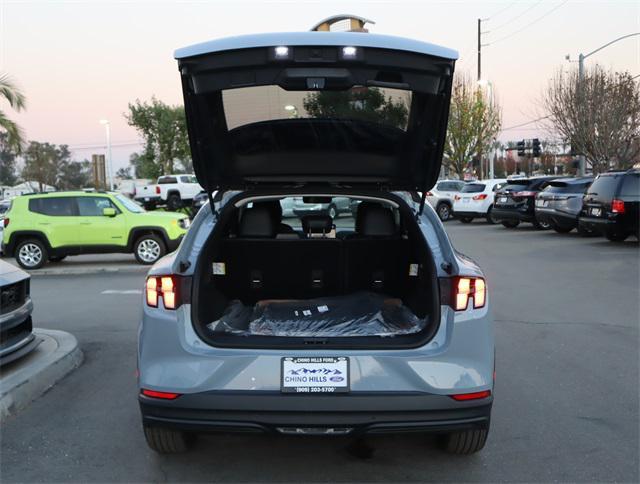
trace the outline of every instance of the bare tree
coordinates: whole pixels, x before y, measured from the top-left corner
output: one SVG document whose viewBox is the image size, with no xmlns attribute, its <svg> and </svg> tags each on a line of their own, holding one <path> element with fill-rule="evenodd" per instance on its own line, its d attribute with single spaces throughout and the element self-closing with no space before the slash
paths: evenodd
<svg viewBox="0 0 640 484">
<path fill-rule="evenodd" d="M 457 76 L 454 80 L 448 125 L 447 138 L 444 152 L 445 164 L 461 178 L 469 162 L 474 158 L 481 159 L 484 153 L 496 139 L 501 127 L 501 110 L 494 96 L 490 99 L 470 76 L 465 73 Z"/>
<path fill-rule="evenodd" d="M 582 154 L 591 165 L 595 173 L 606 171 L 612 163 L 619 168 L 626 168 L 637 162 L 640 155 L 640 86 L 629 73 L 610 72 L 596 66 L 586 71 L 581 81 L 577 72 L 565 73 L 559 71 L 550 81 L 542 97 L 542 106 L 548 116 L 548 125 L 570 143 L 573 151 Z"/>
</svg>

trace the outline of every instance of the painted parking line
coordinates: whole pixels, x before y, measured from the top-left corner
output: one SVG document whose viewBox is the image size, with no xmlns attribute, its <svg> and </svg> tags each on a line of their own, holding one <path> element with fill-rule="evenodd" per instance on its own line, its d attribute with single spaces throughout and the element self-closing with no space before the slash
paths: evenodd
<svg viewBox="0 0 640 484">
<path fill-rule="evenodd" d="M 100 293 L 104 295 L 115 294 L 125 294 L 138 295 L 142 294 L 142 291 L 138 289 L 128 290 L 113 290 L 109 289 L 111 290 L 105 290 Z"/>
</svg>

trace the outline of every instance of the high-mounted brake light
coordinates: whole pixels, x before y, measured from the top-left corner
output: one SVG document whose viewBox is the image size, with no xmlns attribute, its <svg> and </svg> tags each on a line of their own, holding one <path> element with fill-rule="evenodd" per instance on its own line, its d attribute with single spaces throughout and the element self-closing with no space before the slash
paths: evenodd
<svg viewBox="0 0 640 484">
<path fill-rule="evenodd" d="M 481 399 L 487 398 L 491 396 L 491 390 L 486 390 L 484 391 L 470 393 L 458 394 L 450 395 L 450 397 L 457 401 L 465 401 Z"/>
<path fill-rule="evenodd" d="M 463 311 L 467 309 L 469 301 L 469 299 L 473 299 L 473 308 L 478 309 L 484 307 L 486 300 L 486 284 L 483 278 L 469 277 L 460 277 L 454 280 L 453 292 L 453 296 L 452 300 L 454 309 L 458 311 Z"/>
<path fill-rule="evenodd" d="M 474 198 L 472 199 L 477 201 L 486 199 L 488 195 L 486 194 L 481 194 L 471 197 Z"/>
<path fill-rule="evenodd" d="M 165 309 L 175 309 L 182 304 L 180 286 L 181 277 L 173 275 L 168 276 L 151 276 L 147 278 L 146 285 L 146 302 L 149 307 L 158 307 L 158 302 L 161 297 Z"/>
<path fill-rule="evenodd" d="M 171 400 L 178 398 L 182 394 L 177 393 L 167 392 L 163 392 L 145 389 L 142 389 L 141 394 L 148 397 L 160 399 Z"/>
<path fill-rule="evenodd" d="M 625 203 L 623 200 L 615 199 L 612 202 L 612 212 L 621 214 L 625 213 Z"/>
</svg>

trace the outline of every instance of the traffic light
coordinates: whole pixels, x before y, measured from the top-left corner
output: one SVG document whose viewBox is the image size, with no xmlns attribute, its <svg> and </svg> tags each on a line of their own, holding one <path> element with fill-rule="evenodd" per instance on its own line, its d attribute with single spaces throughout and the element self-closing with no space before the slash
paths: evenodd
<svg viewBox="0 0 640 484">
<path fill-rule="evenodd" d="M 539 139 L 536 138 L 532 140 L 532 151 L 533 157 L 539 157 L 541 153 L 541 145 Z"/>
<path fill-rule="evenodd" d="M 523 140 L 517 142 L 517 152 L 518 156 L 525 156 L 525 141 Z"/>
</svg>

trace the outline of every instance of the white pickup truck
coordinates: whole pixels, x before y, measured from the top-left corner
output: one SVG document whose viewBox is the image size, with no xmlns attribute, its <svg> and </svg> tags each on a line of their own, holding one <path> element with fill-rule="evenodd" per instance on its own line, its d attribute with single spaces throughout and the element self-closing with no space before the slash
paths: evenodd
<svg viewBox="0 0 640 484">
<path fill-rule="evenodd" d="M 155 185 L 148 185 L 141 187 L 137 187 L 134 195 L 134 199 L 143 205 L 147 209 L 151 210 L 160 205 L 165 205 L 170 210 L 176 210 L 184 206 L 189 206 L 195 196 L 203 190 L 194 175 L 186 174 L 177 174 L 173 175 L 167 175 L 159 177 Z"/>
</svg>

